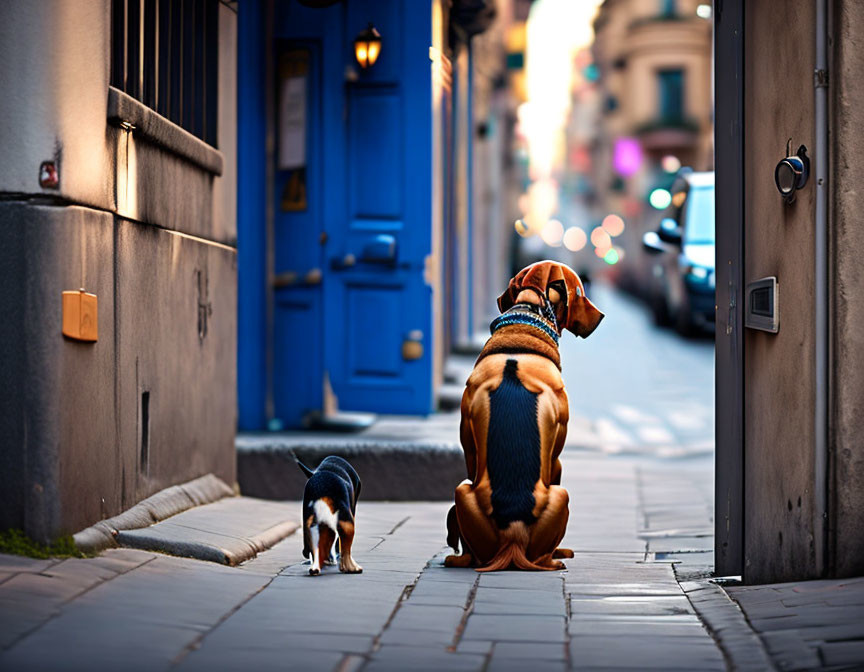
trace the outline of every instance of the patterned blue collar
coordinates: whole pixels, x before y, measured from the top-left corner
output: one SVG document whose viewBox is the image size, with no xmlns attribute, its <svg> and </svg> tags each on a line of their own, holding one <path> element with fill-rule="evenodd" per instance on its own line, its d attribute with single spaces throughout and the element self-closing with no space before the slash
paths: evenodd
<svg viewBox="0 0 864 672">
<path fill-rule="evenodd" d="M 511 308 L 490 323 L 490 333 L 494 334 L 499 329 L 503 327 L 518 324 L 530 326 L 540 330 L 552 339 L 557 346 L 559 340 L 559 335 L 557 331 L 557 326 L 554 322 L 554 313 L 553 316 L 553 321 L 551 321 L 539 313 L 538 307 L 531 304 L 516 304 Z"/>
</svg>

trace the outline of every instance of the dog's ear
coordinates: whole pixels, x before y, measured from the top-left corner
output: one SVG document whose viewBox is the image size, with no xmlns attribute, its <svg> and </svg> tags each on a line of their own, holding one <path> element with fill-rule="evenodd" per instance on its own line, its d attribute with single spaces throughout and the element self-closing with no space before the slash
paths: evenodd
<svg viewBox="0 0 864 672">
<path fill-rule="evenodd" d="M 584 290 L 579 288 L 569 307 L 569 320 L 566 328 L 576 335 L 585 338 L 591 335 L 605 316 L 584 294 Z"/>
</svg>

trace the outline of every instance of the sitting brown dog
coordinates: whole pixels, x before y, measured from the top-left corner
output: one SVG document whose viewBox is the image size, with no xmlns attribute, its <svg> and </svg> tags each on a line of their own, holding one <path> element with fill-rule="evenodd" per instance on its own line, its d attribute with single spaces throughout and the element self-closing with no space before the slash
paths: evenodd
<svg viewBox="0 0 864 672">
<path fill-rule="evenodd" d="M 586 297 L 581 280 L 573 270 L 558 262 L 544 261 L 529 266 L 516 275 L 497 302 L 502 313 L 490 326 L 492 335 L 484 347 L 467 382 L 462 400 L 460 436 L 469 477 L 456 488 L 455 504 L 447 516 L 448 543 L 457 553 L 461 541 L 462 555 L 449 555 L 444 562 L 447 567 L 476 567 L 478 572 L 513 568 L 531 570 L 562 569 L 564 564 L 552 558 L 574 556 L 571 550 L 557 548 L 567 529 L 569 495 L 561 485 L 560 454 L 564 445 L 569 415 L 568 402 L 560 371 L 558 340 L 564 329 L 584 338 L 594 331 L 604 316 Z"/>
</svg>

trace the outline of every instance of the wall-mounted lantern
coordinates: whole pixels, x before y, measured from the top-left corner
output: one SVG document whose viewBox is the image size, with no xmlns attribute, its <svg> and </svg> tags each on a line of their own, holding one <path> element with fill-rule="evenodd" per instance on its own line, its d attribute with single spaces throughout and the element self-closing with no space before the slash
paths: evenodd
<svg viewBox="0 0 864 672">
<path fill-rule="evenodd" d="M 374 65 L 380 53 L 382 40 L 380 34 L 371 22 L 366 29 L 360 32 L 354 40 L 355 57 L 357 62 L 361 68 L 365 69 Z"/>
</svg>

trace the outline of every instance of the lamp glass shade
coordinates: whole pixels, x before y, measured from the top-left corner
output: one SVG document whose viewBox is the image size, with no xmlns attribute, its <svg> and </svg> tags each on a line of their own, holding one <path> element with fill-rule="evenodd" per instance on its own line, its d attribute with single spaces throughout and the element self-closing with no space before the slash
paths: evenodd
<svg viewBox="0 0 864 672">
<path fill-rule="evenodd" d="M 366 29 L 359 33 L 354 41 L 355 57 L 360 67 L 365 69 L 374 65 L 380 53 L 382 43 L 380 34 L 374 26 L 370 23 Z"/>
</svg>

